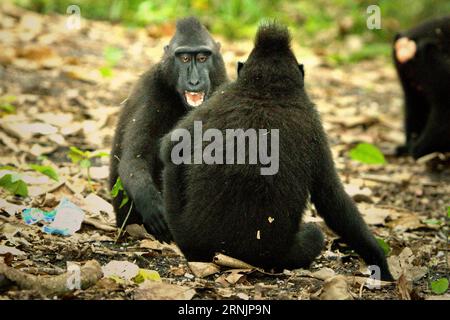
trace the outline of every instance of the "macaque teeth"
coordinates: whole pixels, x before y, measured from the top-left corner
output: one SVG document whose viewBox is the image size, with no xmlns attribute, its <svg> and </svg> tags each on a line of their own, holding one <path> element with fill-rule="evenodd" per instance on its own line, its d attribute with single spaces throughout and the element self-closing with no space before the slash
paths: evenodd
<svg viewBox="0 0 450 320">
<path fill-rule="evenodd" d="M 187 102 L 190 106 L 197 107 L 201 105 L 204 101 L 205 93 L 203 92 L 193 92 L 185 91 L 185 98 Z"/>
</svg>

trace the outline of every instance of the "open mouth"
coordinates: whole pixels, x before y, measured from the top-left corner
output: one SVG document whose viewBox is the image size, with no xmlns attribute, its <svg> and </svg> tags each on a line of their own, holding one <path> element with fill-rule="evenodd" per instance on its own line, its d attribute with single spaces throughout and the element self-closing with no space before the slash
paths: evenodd
<svg viewBox="0 0 450 320">
<path fill-rule="evenodd" d="M 189 105 L 193 107 L 197 107 L 201 105 L 204 102 L 205 94 L 204 92 L 195 92 L 185 91 L 184 94 L 186 101 Z"/>
</svg>

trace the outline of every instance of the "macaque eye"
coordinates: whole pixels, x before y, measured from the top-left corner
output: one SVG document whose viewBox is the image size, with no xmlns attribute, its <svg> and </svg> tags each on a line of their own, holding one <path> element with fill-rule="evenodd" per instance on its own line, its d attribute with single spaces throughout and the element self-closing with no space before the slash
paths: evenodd
<svg viewBox="0 0 450 320">
<path fill-rule="evenodd" d="M 179 59 L 182 61 L 180 62 L 187 63 L 191 61 L 191 59 L 190 55 L 184 54 L 183 54 L 179 56 Z"/>
<path fill-rule="evenodd" d="M 208 58 L 208 56 L 204 54 L 198 54 L 197 57 L 197 61 L 201 63 L 204 63 Z"/>
</svg>

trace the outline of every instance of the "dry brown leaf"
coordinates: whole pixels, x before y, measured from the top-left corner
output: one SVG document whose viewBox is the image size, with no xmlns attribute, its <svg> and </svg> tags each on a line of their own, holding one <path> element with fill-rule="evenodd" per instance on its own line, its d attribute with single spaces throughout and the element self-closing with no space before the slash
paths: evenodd
<svg viewBox="0 0 450 320">
<path fill-rule="evenodd" d="M 74 177 L 69 179 L 68 179 L 65 184 L 71 192 L 72 192 L 77 195 L 79 195 L 85 190 L 87 186 L 87 182 L 84 180 Z"/>
<path fill-rule="evenodd" d="M 29 228 L 28 226 L 23 224 L 23 223 L 6 223 L 2 225 L 0 225 L 0 230 L 2 235 L 9 239 L 15 236 L 18 232 L 23 230 L 24 229 Z"/>
<path fill-rule="evenodd" d="M 38 157 L 44 154 L 48 154 L 55 150 L 56 147 L 55 146 L 51 146 L 45 147 L 39 144 L 33 144 L 31 148 L 29 149 L 29 153 L 30 153 L 36 157 Z"/>
<path fill-rule="evenodd" d="M 171 284 L 163 282 L 150 281 L 146 280 L 135 290 L 134 299 L 139 300 L 189 300 L 193 298 L 196 293 L 194 289 L 188 287 Z"/>
<path fill-rule="evenodd" d="M 319 297 L 322 300 L 353 300 L 353 296 L 350 294 L 345 276 L 339 275 L 334 277 L 327 279 L 324 283 L 322 291 Z"/>
<path fill-rule="evenodd" d="M 45 137 L 49 138 L 47 139 L 55 143 L 60 146 L 66 146 L 68 145 L 64 137 L 60 134 L 56 133 L 57 134 L 50 134 Z"/>
<path fill-rule="evenodd" d="M 5 65 L 11 64 L 14 60 L 16 56 L 16 49 L 11 47 L 0 45 L 0 64 Z M 1 38 L 1 33 L 0 36 Z"/>
<path fill-rule="evenodd" d="M 364 196 L 369 197 L 372 195 L 372 191 L 369 188 L 354 184 L 344 184 L 344 188 L 347 194 L 352 197 L 357 196 Z"/>
<path fill-rule="evenodd" d="M 421 228 L 428 228 L 432 229 L 434 225 L 429 225 L 421 223 L 421 218 L 415 214 L 403 214 L 400 218 L 387 223 L 387 226 L 397 231 L 402 231 L 415 230 Z"/>
<path fill-rule="evenodd" d="M 384 225 L 387 217 L 391 216 L 393 214 L 392 210 L 391 210 L 380 208 L 365 204 L 360 204 L 362 205 L 358 205 L 358 209 L 359 209 L 363 217 L 365 222 L 370 225 Z"/>
<path fill-rule="evenodd" d="M 384 281 L 380 280 L 375 282 L 377 283 L 372 283 L 370 282 L 368 277 L 354 276 L 347 276 L 347 281 L 350 285 L 357 284 L 360 286 L 364 286 L 369 289 L 377 289 L 377 285 L 381 286 L 380 287 L 380 288 L 384 287 L 388 287 L 392 285 L 392 283 L 387 281 Z"/>
<path fill-rule="evenodd" d="M 426 266 L 414 266 L 413 263 L 415 256 L 410 248 L 406 247 L 398 256 L 391 256 L 387 258 L 389 266 L 391 273 L 395 279 L 399 279 L 403 273 L 408 281 L 416 281 L 420 279 L 425 276 L 428 270 Z"/>
<path fill-rule="evenodd" d="M 63 69 L 63 74 L 71 79 L 83 81 L 88 83 L 92 83 L 94 84 L 98 83 L 102 81 L 102 77 L 101 73 L 97 70 L 95 69 L 78 66 L 74 66 L 72 65 L 70 66 L 65 66 Z"/>
<path fill-rule="evenodd" d="M 18 59 L 14 60 L 13 64 L 20 68 L 26 69 L 47 68 L 53 68 L 58 67 L 63 65 L 63 59 L 57 55 L 56 51 L 50 47 L 46 46 L 29 45 L 22 49 L 17 52 Z"/>
<path fill-rule="evenodd" d="M 249 300 L 249 298 L 250 298 L 248 294 L 241 292 L 236 295 L 236 296 L 241 299 L 244 300 Z"/>
<path fill-rule="evenodd" d="M 103 273 L 105 277 L 117 276 L 126 280 L 130 280 L 136 276 L 139 272 L 139 268 L 136 264 L 126 261 L 119 261 L 113 260 L 108 263 L 104 266 L 102 268 Z"/>
<path fill-rule="evenodd" d="M 140 248 L 144 248 L 146 249 L 157 250 L 162 251 L 164 249 L 164 245 L 160 242 L 156 240 L 145 239 L 140 241 Z"/>
<path fill-rule="evenodd" d="M 161 251 L 164 250 L 169 250 L 175 253 L 180 256 L 184 256 L 183 255 L 179 248 L 173 243 L 169 244 L 158 242 L 160 241 L 154 240 L 154 236 L 150 236 L 151 239 L 147 239 L 141 240 L 140 244 L 140 248 L 144 248 L 148 249 Z"/>
<path fill-rule="evenodd" d="M 402 274 L 397 281 L 397 288 L 399 292 L 400 296 L 402 300 L 411 300 L 410 291 L 412 290 L 412 286 L 411 282 L 407 280 L 404 274 Z"/>
<path fill-rule="evenodd" d="M 145 229 L 142 225 L 134 224 L 130 224 L 125 227 L 126 232 L 132 237 L 136 239 L 151 239 L 150 242 L 151 242 L 159 243 L 160 247 L 161 245 L 158 241 L 154 241 L 154 237 L 147 233 Z M 141 248 L 144 248 L 147 244 L 147 246 L 151 246 L 150 243 L 146 243 L 141 242 Z M 152 249 L 154 248 L 147 247 L 146 248 Z"/>
<path fill-rule="evenodd" d="M 55 113 L 46 112 L 42 113 L 39 113 L 35 115 L 34 114 L 34 118 L 48 124 L 62 128 L 68 126 L 66 125 L 70 125 L 73 120 L 73 114 L 69 113 Z"/>
<path fill-rule="evenodd" d="M 108 178 L 109 176 L 109 166 L 103 166 L 99 167 L 91 167 L 90 170 L 90 174 L 92 179 L 97 180 L 103 180 Z"/>
<path fill-rule="evenodd" d="M 213 263 L 197 262 L 188 262 L 188 265 L 191 270 L 196 277 L 202 278 L 220 272 L 220 267 Z"/>
<path fill-rule="evenodd" d="M 217 292 L 221 297 L 226 298 L 231 298 L 229 297 L 233 296 L 233 291 L 231 289 L 227 288 L 219 288 L 218 287 Z"/>
<path fill-rule="evenodd" d="M 347 128 L 352 128 L 360 125 L 364 125 L 369 126 L 374 124 L 378 122 L 379 120 L 377 117 L 365 115 L 354 115 L 356 116 L 338 117 L 328 116 L 327 119 L 328 122 L 341 124 Z"/>
<path fill-rule="evenodd" d="M 101 212 L 106 213 L 108 216 L 108 220 L 112 222 L 115 221 L 115 216 L 113 207 L 109 202 L 104 199 L 93 193 L 90 193 L 89 195 L 84 198 L 83 203 L 79 205 L 82 209 L 88 212 L 93 213 L 96 215 L 101 215 Z"/>
<path fill-rule="evenodd" d="M 183 276 L 187 271 L 185 267 L 183 266 L 178 266 L 176 267 L 170 267 L 169 272 L 171 274 L 175 276 Z"/>
<path fill-rule="evenodd" d="M 84 224 L 90 225 L 100 230 L 102 230 L 108 232 L 114 232 L 118 230 L 114 227 L 110 225 L 104 223 L 98 220 L 99 219 L 85 217 L 83 221 L 83 225 Z"/>
<path fill-rule="evenodd" d="M 335 276 L 336 275 L 334 271 L 330 268 L 325 267 L 311 274 L 312 277 L 322 280 L 326 280 Z"/>
<path fill-rule="evenodd" d="M 425 297 L 427 298 L 424 300 L 439 300 L 450 301 L 450 294 L 443 294 L 445 295 L 439 295 Z"/>
<path fill-rule="evenodd" d="M 5 200 L 0 198 L 0 210 L 5 212 L 9 214 L 10 216 L 14 216 L 16 213 L 20 213 L 22 210 L 26 208 L 26 206 L 18 205 L 10 203 Z"/>
<path fill-rule="evenodd" d="M 219 284 L 223 287 L 229 287 L 230 285 L 230 283 L 226 280 L 227 274 L 223 274 L 219 276 L 215 281 L 215 283 Z"/>
<path fill-rule="evenodd" d="M 7 253 L 11 254 L 15 256 L 26 256 L 26 253 L 13 247 L 6 246 L 4 245 L 0 245 L 0 255 L 4 255 Z"/>
<path fill-rule="evenodd" d="M 256 269 L 256 268 L 249 264 L 237 259 L 227 256 L 223 254 L 216 254 L 213 259 L 214 263 L 220 266 L 228 267 L 236 269 Z"/>
<path fill-rule="evenodd" d="M 226 287 L 230 286 L 232 284 L 241 283 L 247 279 L 247 275 L 260 270 L 250 269 L 231 269 L 224 271 L 224 272 L 220 277 L 215 280 L 216 283 L 220 283 L 222 285 Z"/>
<path fill-rule="evenodd" d="M 49 183 L 43 184 L 41 184 L 37 186 L 30 185 L 28 188 L 28 192 L 30 197 L 37 197 L 45 194 L 50 193 L 60 188 L 65 185 L 65 181 L 60 181 L 58 182 L 53 180 L 49 180 Z"/>
<path fill-rule="evenodd" d="M 247 277 L 246 276 L 245 274 L 241 274 L 236 272 L 233 272 L 226 276 L 225 279 L 229 284 L 235 284 L 239 282 L 243 277 Z"/>
<path fill-rule="evenodd" d="M 94 288 L 97 290 L 105 290 L 108 292 L 110 292 L 115 291 L 120 289 L 120 284 L 118 283 L 114 280 L 110 278 L 102 278 L 95 284 Z"/>
<path fill-rule="evenodd" d="M 27 12 L 27 13 L 22 16 L 21 16 L 20 20 L 19 27 L 20 28 L 22 33 L 26 33 L 28 32 L 35 36 L 42 32 L 43 26 L 43 18 L 42 16 L 35 13 L 29 12 Z M 33 38 L 24 38 L 29 41 Z"/>
<path fill-rule="evenodd" d="M 3 119 L 0 120 L 0 124 L 5 131 L 15 137 L 26 141 L 30 139 L 36 135 L 48 135 L 55 134 L 58 129 L 51 125 L 39 122 L 29 123 L 11 122 L 7 122 Z"/>
<path fill-rule="evenodd" d="M 82 128 L 82 123 L 80 122 L 73 122 L 68 125 L 60 129 L 60 131 L 63 136 L 74 135 L 78 133 Z"/>
<path fill-rule="evenodd" d="M 13 141 L 13 139 L 4 133 L 2 132 L 0 132 L 0 141 L 10 149 L 14 152 L 18 153 L 20 149 L 17 147 L 17 143 Z M 0 125 L 1 127 L 1 123 L 0 121 Z"/>
</svg>

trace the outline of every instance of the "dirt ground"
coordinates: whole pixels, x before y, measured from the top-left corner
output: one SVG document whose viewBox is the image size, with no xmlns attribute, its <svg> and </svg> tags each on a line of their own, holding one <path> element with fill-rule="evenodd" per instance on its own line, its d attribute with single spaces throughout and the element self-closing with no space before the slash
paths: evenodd
<svg viewBox="0 0 450 320">
<path fill-rule="evenodd" d="M 299 61 L 305 65 L 307 91 L 319 110 L 329 137 L 338 170 L 349 194 L 353 197 L 374 234 L 388 245 L 390 267 L 395 277 L 399 279 L 396 283 L 382 283 L 380 288 L 372 289 L 365 285 L 367 276 L 363 262 L 328 230 L 312 208 L 307 212 L 305 220 L 318 222 L 326 234 L 326 249 L 308 270 L 287 270 L 278 274 L 272 274 L 244 266 L 228 268 L 211 264 L 188 264 L 174 244 L 161 244 L 135 225 L 116 242 L 117 236 L 107 183 L 109 158 L 105 157 L 93 158 L 89 184 L 86 170 L 71 162 L 67 155 L 71 146 L 84 150 L 109 152 L 118 113 L 136 78 L 161 57 L 163 45 L 167 43 L 174 29 L 173 25 L 140 29 L 129 29 L 104 22 L 83 22 L 81 30 L 67 30 L 65 17 L 55 15 L 43 16 L 12 7 L 0 6 L 0 97 L 13 97 L 14 112 L 0 111 L 0 169 L 20 172 L 28 187 L 29 197 L 12 196 L 8 191 L 0 188 L 0 299 L 175 299 L 450 299 L 449 292 L 438 295 L 431 290 L 430 283 L 449 274 L 448 245 L 445 227 L 447 208 L 450 204 L 450 172 L 447 160 L 435 158 L 416 162 L 407 157 L 397 158 L 393 156 L 394 147 L 403 142 L 402 123 L 402 94 L 391 61 L 379 59 L 341 66 L 330 65 L 319 48 L 303 48 L 298 42 L 294 46 Z M 84 210 L 85 220 L 80 230 L 68 237 L 43 233 L 40 225 L 25 225 L 21 216 L 22 209 L 32 207 L 50 211 L 65 197 Z M 52 284 L 64 279 L 68 261 L 83 265 L 90 260 L 97 260 L 91 268 L 81 269 L 86 288 L 74 291 L 43 289 L 43 283 Z M 387 165 L 365 165 L 350 159 L 349 152 L 359 141 L 377 145 L 386 156 Z M 245 58 L 252 48 L 251 41 L 228 41 L 217 36 L 221 42 L 229 75 L 234 79 L 236 62 Z M 142 284 L 133 277 L 102 276 L 98 269 L 112 261 L 128 261 L 135 268 L 149 271 Z M 29 168 L 31 163 L 41 163 L 56 168 L 59 176 L 58 182 Z M 108 62 L 108 53 L 119 48 L 122 56 L 116 63 Z"/>
</svg>

